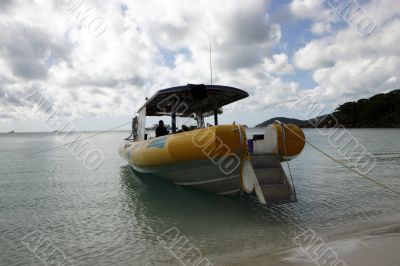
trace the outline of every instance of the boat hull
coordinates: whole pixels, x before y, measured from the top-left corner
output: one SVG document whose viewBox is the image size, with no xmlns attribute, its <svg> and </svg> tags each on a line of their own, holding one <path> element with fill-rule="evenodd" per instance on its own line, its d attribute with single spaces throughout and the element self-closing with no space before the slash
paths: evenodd
<svg viewBox="0 0 400 266">
<path fill-rule="evenodd" d="M 203 190 L 222 195 L 237 194 L 240 190 L 240 168 L 227 175 L 223 174 L 219 168 L 208 160 L 196 161 L 159 167 L 146 168 L 138 167 L 130 163 L 130 165 L 134 171 L 144 174 L 151 174 L 169 181 L 178 185 Z"/>
<path fill-rule="evenodd" d="M 245 128 L 237 125 L 227 125 L 225 126 L 216 126 L 152 139 L 145 141 L 124 144 L 120 150 L 121 156 L 125 158 L 134 170 L 140 173 L 147 174 L 152 174 L 179 185 L 203 190 L 222 195 L 235 195 L 241 190 L 241 165 L 243 157 L 248 154 Z"/>
</svg>

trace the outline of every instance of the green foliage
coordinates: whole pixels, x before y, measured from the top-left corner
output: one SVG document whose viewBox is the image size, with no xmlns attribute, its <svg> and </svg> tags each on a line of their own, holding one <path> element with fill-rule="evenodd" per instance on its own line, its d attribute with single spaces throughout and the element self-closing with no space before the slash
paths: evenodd
<svg viewBox="0 0 400 266">
<path fill-rule="evenodd" d="M 339 123 L 347 127 L 400 127 L 400 90 L 396 90 L 385 94 L 381 93 L 374 96 L 369 99 L 362 99 L 356 102 L 350 102 L 342 104 L 336 109 L 335 116 L 338 119 Z"/>
<path fill-rule="evenodd" d="M 256 126 L 259 127 L 264 127 L 278 120 L 284 123 L 292 123 L 302 127 L 336 127 L 341 125 L 348 128 L 360 128 L 383 127 L 396 127 L 400 128 L 400 90 L 395 90 L 388 93 L 384 93 L 378 94 L 368 99 L 361 99 L 356 102 L 348 102 L 337 107 L 334 113 L 320 116 L 309 120 L 300 120 L 291 118 L 279 117 L 270 119 Z"/>
</svg>

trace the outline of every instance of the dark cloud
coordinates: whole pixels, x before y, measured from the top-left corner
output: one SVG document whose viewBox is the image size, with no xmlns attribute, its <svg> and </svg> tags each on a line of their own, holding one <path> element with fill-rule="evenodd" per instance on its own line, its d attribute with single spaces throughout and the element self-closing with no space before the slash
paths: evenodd
<svg viewBox="0 0 400 266">
<path fill-rule="evenodd" d="M 233 70 L 250 67 L 262 61 L 263 57 L 257 49 L 252 49 L 246 46 L 235 46 L 237 47 L 232 47 L 224 52 L 223 56 L 215 55 L 215 61 L 216 69 L 224 69 Z"/>
<path fill-rule="evenodd" d="M 89 87 L 108 88 L 116 88 L 122 85 L 132 85 L 140 87 L 145 85 L 146 79 L 143 77 L 133 74 L 132 73 L 131 77 L 123 78 L 118 78 L 108 75 L 91 77 L 84 75 L 80 77 L 73 80 L 69 80 L 67 85 L 70 87 L 78 87 L 85 86 Z M 96 93 L 100 93 L 100 91 L 93 91 Z"/>
<path fill-rule="evenodd" d="M 3 12 L 8 11 L 11 6 L 12 6 L 13 0 L 0 0 L 0 13 Z"/>
<path fill-rule="evenodd" d="M 227 39 L 220 47 L 216 47 L 217 56 L 216 57 L 218 66 L 230 70 L 253 67 L 261 63 L 266 56 L 270 55 L 273 47 L 279 42 L 281 35 L 280 26 L 271 22 L 266 13 L 266 4 L 260 3 L 258 6 L 238 11 L 226 21 L 221 36 Z"/>
<path fill-rule="evenodd" d="M 12 115 L 4 113 L 0 113 L 0 119 L 9 119 L 14 118 Z"/>
<path fill-rule="evenodd" d="M 48 70 L 51 66 L 63 60 L 67 60 L 71 47 L 68 41 L 62 40 L 64 42 L 56 43 L 52 37 L 40 28 L 33 27 L 21 24 L 4 24 L 0 24 L 0 30 L 2 33 L 0 36 L 0 55 L 7 63 L 15 76 L 25 79 L 42 79 L 46 78 Z"/>
<path fill-rule="evenodd" d="M 80 87 L 84 86 L 89 87 L 114 87 L 118 85 L 119 81 L 120 80 L 110 77 L 106 76 L 98 77 L 91 77 L 84 75 L 81 76 L 76 78 L 72 80 L 69 80 L 67 84 L 70 87 Z"/>
<path fill-rule="evenodd" d="M 4 88 L 0 88 L 0 103 L 1 103 L 6 106 L 20 106 L 22 105 L 18 92 L 13 92 L 10 90 L 5 90 Z"/>
<path fill-rule="evenodd" d="M 136 87 L 141 87 L 145 86 L 146 82 L 146 79 L 142 77 L 138 76 L 135 76 L 131 78 L 126 81 L 131 85 L 138 86 Z"/>
<path fill-rule="evenodd" d="M 228 5 L 225 13 L 220 10 L 214 10 L 213 7 L 205 6 L 200 2 L 196 4 L 204 9 L 204 11 L 199 11 L 193 10 L 189 12 L 182 10 L 176 14 L 177 19 L 170 19 L 150 20 L 145 24 L 141 25 L 144 29 L 145 33 L 150 35 L 160 48 L 160 52 L 168 66 L 173 66 L 176 52 L 187 50 L 186 54 L 194 55 L 198 57 L 201 49 L 203 53 L 207 48 L 210 41 L 213 45 L 214 58 L 219 70 L 236 70 L 242 68 L 253 67 L 261 63 L 263 59 L 273 51 L 274 45 L 278 44 L 281 37 L 281 31 L 280 26 L 271 22 L 267 13 L 269 1 L 264 0 L 250 1 L 240 4 L 241 8 L 234 8 Z"/>
<path fill-rule="evenodd" d="M 275 42 L 279 41 L 279 37 L 280 29 L 274 24 L 272 24 L 266 15 L 265 11 L 263 9 L 257 12 L 253 10 L 246 12 L 241 12 L 234 16 L 233 17 L 227 26 L 230 31 L 228 31 L 229 37 L 230 42 L 236 45 L 251 45 L 263 43 L 268 42 Z"/>
</svg>

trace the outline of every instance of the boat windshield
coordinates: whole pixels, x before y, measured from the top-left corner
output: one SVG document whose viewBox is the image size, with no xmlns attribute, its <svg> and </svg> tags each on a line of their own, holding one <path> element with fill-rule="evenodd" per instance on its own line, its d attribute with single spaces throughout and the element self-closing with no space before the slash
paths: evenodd
<svg viewBox="0 0 400 266">
<path fill-rule="evenodd" d="M 218 125 L 218 115 L 222 113 L 222 107 L 250 96 L 245 91 L 232 87 L 216 85 L 192 84 L 188 84 L 183 86 L 173 87 L 161 90 L 155 93 L 139 110 L 139 130 L 144 130 L 139 132 L 139 139 L 145 138 L 144 128 L 145 116 L 171 116 L 171 133 L 176 133 L 180 130 L 182 126 L 188 126 L 184 123 L 180 125 L 177 123 L 177 117 L 195 119 L 196 128 L 203 128 L 210 125 L 205 123 L 205 118 L 210 118 L 214 120 L 211 124 Z M 192 123 L 188 128 L 193 128 Z"/>
<path fill-rule="evenodd" d="M 194 129 L 201 128 L 202 126 L 198 124 L 198 121 L 194 118 L 196 117 L 177 117 L 176 120 L 176 132 L 179 133 L 183 131 L 193 130 Z"/>
</svg>

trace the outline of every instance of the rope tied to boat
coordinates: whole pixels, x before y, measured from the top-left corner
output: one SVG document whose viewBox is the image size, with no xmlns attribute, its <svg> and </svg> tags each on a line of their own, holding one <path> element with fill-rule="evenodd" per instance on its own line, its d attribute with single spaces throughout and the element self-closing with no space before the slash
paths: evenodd
<svg viewBox="0 0 400 266">
<path fill-rule="evenodd" d="M 28 156 L 37 154 L 53 150 L 58 149 L 65 146 L 69 145 L 85 140 L 101 135 L 105 133 L 113 131 L 129 124 L 131 124 L 131 122 L 128 122 L 112 128 L 107 130 L 102 131 L 92 135 L 80 139 L 65 143 L 61 145 L 52 147 L 47 149 L 32 153 L 27 154 L 24 156 Z"/>
<path fill-rule="evenodd" d="M 377 181 L 370 177 L 365 174 L 361 173 L 360 172 L 341 162 L 337 159 L 322 150 L 315 145 L 311 143 L 294 131 L 288 127 L 287 127 L 293 134 L 302 140 L 316 150 L 322 154 L 335 162 L 340 165 L 354 173 L 366 179 L 383 188 L 400 196 L 400 192 L 396 190 L 391 188 L 388 186 Z"/>
<path fill-rule="evenodd" d="M 281 122 L 278 120 L 275 121 L 278 123 L 279 123 L 281 129 L 282 141 L 284 148 L 285 156 L 288 156 L 286 145 L 286 135 L 285 128 L 286 128 L 285 124 Z M 286 160 L 286 161 L 288 168 L 290 178 L 291 182 L 291 186 L 293 190 L 293 196 L 295 201 L 297 202 L 297 196 L 296 189 L 294 183 L 290 166 L 289 160 Z M 278 150 L 279 152 L 279 149 Z"/>
</svg>

